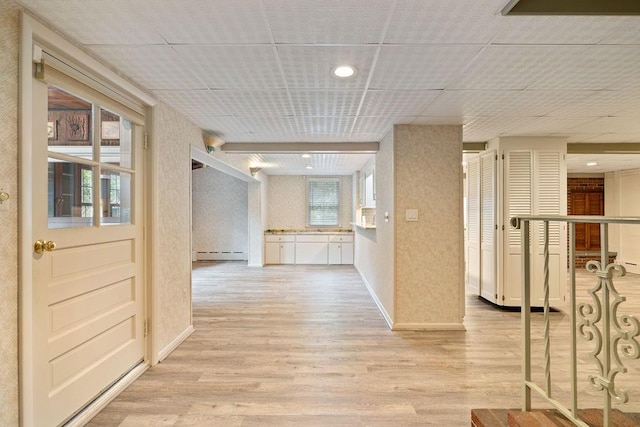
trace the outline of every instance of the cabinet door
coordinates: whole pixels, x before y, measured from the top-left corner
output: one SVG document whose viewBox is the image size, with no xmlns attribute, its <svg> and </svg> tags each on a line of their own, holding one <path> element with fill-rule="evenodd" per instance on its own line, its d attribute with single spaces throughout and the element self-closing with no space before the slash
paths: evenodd
<svg viewBox="0 0 640 427">
<path fill-rule="evenodd" d="M 277 242 L 266 242 L 265 245 L 265 264 L 280 264 L 280 247 L 281 243 Z"/>
<path fill-rule="evenodd" d="M 341 243 L 342 247 L 341 254 L 341 263 L 344 264 L 353 264 L 354 262 L 354 244 L 352 243 Z"/>
<path fill-rule="evenodd" d="M 331 264 L 341 264 L 342 262 L 342 243 L 329 243 L 329 250 L 328 263 Z"/>
<path fill-rule="evenodd" d="M 290 242 L 280 243 L 280 263 L 285 264 L 295 264 L 295 243 Z"/>
</svg>

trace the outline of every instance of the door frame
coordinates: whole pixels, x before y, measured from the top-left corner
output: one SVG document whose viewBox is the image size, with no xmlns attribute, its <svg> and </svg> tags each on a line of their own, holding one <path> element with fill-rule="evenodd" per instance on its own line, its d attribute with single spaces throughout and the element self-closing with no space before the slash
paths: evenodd
<svg viewBox="0 0 640 427">
<path fill-rule="evenodd" d="M 150 108 L 157 103 L 154 99 L 94 59 L 82 50 L 22 11 L 20 16 L 19 51 L 19 167 L 19 232 L 18 236 L 19 282 L 19 335 L 19 412 L 21 425 L 29 426 L 33 425 L 34 402 L 27 397 L 33 394 L 34 375 L 33 368 L 33 354 L 30 350 L 33 345 L 33 299 L 32 221 L 33 217 L 31 196 L 33 191 L 31 157 L 33 132 L 32 73 L 34 60 L 33 43 L 35 42 L 54 51 L 64 52 L 66 57 L 91 74 L 140 104 L 147 110 L 146 118 L 148 130 L 151 119 Z M 149 367 L 153 358 L 155 341 L 152 333 L 146 337 L 144 363 L 133 369 L 71 420 L 67 425 L 82 425 L 97 413 Z M 143 260 L 145 304 L 146 318 L 153 317 L 154 311 L 152 282 L 150 272 L 150 261 L 147 249 L 149 237 L 147 242 L 143 242 L 145 255 Z M 145 152 L 143 179 L 145 192 L 148 188 L 150 166 Z M 149 199 L 147 195 L 139 199 L 145 212 L 149 212 Z M 146 214 L 145 221 L 150 217 Z"/>
</svg>

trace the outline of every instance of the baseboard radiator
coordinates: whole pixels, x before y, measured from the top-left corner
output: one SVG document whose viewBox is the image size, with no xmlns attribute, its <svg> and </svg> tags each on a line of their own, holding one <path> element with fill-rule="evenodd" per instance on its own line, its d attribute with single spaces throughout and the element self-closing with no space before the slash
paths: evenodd
<svg viewBox="0 0 640 427">
<path fill-rule="evenodd" d="M 248 258 L 248 254 L 243 251 L 222 251 L 218 250 L 218 251 L 213 250 L 211 251 L 197 251 L 196 256 L 196 261 L 246 261 Z"/>
</svg>

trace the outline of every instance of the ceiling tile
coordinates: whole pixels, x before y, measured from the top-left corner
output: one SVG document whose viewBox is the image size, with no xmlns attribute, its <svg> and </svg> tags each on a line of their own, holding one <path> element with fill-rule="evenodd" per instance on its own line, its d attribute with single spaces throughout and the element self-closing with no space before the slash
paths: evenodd
<svg viewBox="0 0 640 427">
<path fill-rule="evenodd" d="M 302 117 L 298 117 L 298 124 L 300 131 L 313 137 L 322 137 L 328 135 L 336 134 L 336 137 L 348 137 L 351 131 L 355 118 L 351 116 L 316 117 L 315 117 L 306 116 Z"/>
<path fill-rule="evenodd" d="M 622 170 L 640 169 L 640 154 L 567 154 L 567 169 L 568 173 L 603 173 Z M 596 166 L 585 166 L 590 162 L 597 162 Z"/>
<path fill-rule="evenodd" d="M 205 43 L 214 44 L 224 43 L 229 44 L 262 43 L 269 43 L 271 39 L 269 29 L 261 7 L 261 0 L 162 0 L 161 4 L 148 1 L 148 14 L 145 19 L 153 24 L 169 43 L 176 44 L 201 44 Z"/>
<path fill-rule="evenodd" d="M 156 30 L 154 26 L 145 19 L 149 10 L 148 2 L 133 2 L 129 0 L 115 0 L 96 2 L 92 2 L 89 7 L 85 0 L 52 1 L 48 0 L 32 0 L 22 2 L 31 11 L 53 25 L 64 28 L 64 32 L 83 44 L 165 44 L 166 42 Z"/>
<path fill-rule="evenodd" d="M 251 91 L 231 90 L 217 90 L 212 92 L 213 96 L 223 105 L 227 111 L 234 115 L 280 116 L 291 116 L 293 113 L 286 90 L 255 90 Z"/>
<path fill-rule="evenodd" d="M 278 45 L 278 50 L 282 64 L 286 81 L 289 89 L 331 89 L 350 90 L 364 88 L 366 83 L 377 48 L 373 46 L 302 46 Z M 339 79 L 331 76 L 331 71 L 333 67 L 344 64 L 349 64 L 354 66 L 359 70 L 355 77 L 348 79 Z"/>
<path fill-rule="evenodd" d="M 237 117 L 238 121 L 242 123 L 248 134 L 254 138 L 264 142 L 276 140 L 287 140 L 291 139 L 295 140 L 299 140 L 300 136 L 297 123 L 296 118 L 292 116 L 245 116 Z"/>
<path fill-rule="evenodd" d="M 504 25 L 492 41 L 497 44 L 537 44 L 546 45 L 550 44 L 565 45 L 569 44 L 588 45 L 599 43 L 614 31 L 617 26 L 622 22 L 621 17 L 609 16 L 508 16 L 502 18 Z"/>
<path fill-rule="evenodd" d="M 295 114 L 302 116 L 339 116 L 344 115 L 351 116 L 356 114 L 361 99 L 363 94 L 363 90 L 348 90 L 344 91 L 330 90 L 322 90 L 308 91 L 292 90 L 290 93 Z"/>
<path fill-rule="evenodd" d="M 576 51 L 567 56 L 566 61 L 556 67 L 554 72 L 532 85 L 530 89 L 559 90 L 640 90 L 640 46 L 592 46 L 585 49 L 576 47 Z"/>
<path fill-rule="evenodd" d="M 208 87 L 214 89 L 256 89 L 260 90 L 269 89 L 281 89 L 286 87 L 278 62 L 274 47 L 267 45 L 235 46 L 199 45 L 197 46 L 175 46 L 174 48 L 183 62 L 193 70 Z"/>
<path fill-rule="evenodd" d="M 199 80 L 189 66 L 182 61 L 171 46 L 93 46 L 92 50 L 109 63 L 149 90 L 164 89 L 199 89 L 206 88 L 205 84 Z"/>
<path fill-rule="evenodd" d="M 192 114 L 197 113 L 218 116 L 230 116 L 232 113 L 219 98 L 215 97 L 214 91 L 206 90 L 157 90 L 153 91 L 154 95 L 175 109 L 186 114 Z"/>
<path fill-rule="evenodd" d="M 404 45 L 390 46 L 384 45 L 381 50 L 370 85 L 371 89 L 421 90 L 432 89 L 443 89 L 462 75 L 465 69 L 482 48 L 478 46 L 428 46 Z"/>
<path fill-rule="evenodd" d="M 545 78 L 564 63 L 572 55 L 576 56 L 581 52 L 587 51 L 587 47 L 563 46 L 487 46 L 476 56 L 464 73 L 459 75 L 447 85 L 447 89 L 496 89 L 509 90 L 524 89 L 536 83 Z"/>
<path fill-rule="evenodd" d="M 635 133 L 610 133 L 599 135 L 587 139 L 583 142 L 596 143 L 617 143 L 636 142 L 640 142 L 640 132 Z"/>
<path fill-rule="evenodd" d="M 440 95 L 441 91 L 411 91 L 369 90 L 366 94 L 362 107 L 359 114 L 363 116 L 384 116 L 388 117 L 407 116 L 417 116 L 423 111 Z"/>
<path fill-rule="evenodd" d="M 410 124 L 423 125 L 464 125 L 476 119 L 478 117 L 468 116 L 453 116 L 449 117 L 445 116 L 420 116 L 414 118 L 414 121 Z"/>
<path fill-rule="evenodd" d="M 359 116 L 356 121 L 356 124 L 354 129 L 354 133 L 359 134 L 361 133 L 366 134 L 374 134 L 383 136 L 391 130 L 394 124 L 412 124 L 416 117 L 385 117 L 383 120 L 381 117 L 373 116 Z"/>
<path fill-rule="evenodd" d="M 550 91 L 512 91 L 486 90 L 445 90 L 421 115 L 428 116 L 542 116 L 548 112 L 565 104 L 568 97 L 580 95 L 575 93 Z"/>
<path fill-rule="evenodd" d="M 568 129 L 564 132 L 571 133 L 640 133 L 640 121 L 636 120 L 634 121 L 630 121 L 626 118 L 622 117 L 601 117 L 596 120 Z"/>
<path fill-rule="evenodd" d="M 504 0 L 463 0 L 449 1 L 427 0 L 398 0 L 384 43 L 393 44 L 405 43 L 410 44 L 484 44 L 489 42 L 497 33 L 504 24 L 504 17 L 495 13 L 498 7 L 503 7 Z"/>
<path fill-rule="evenodd" d="M 393 1 L 381 0 L 264 0 L 265 8 L 272 32 L 276 43 L 321 44 L 372 44 L 380 42 L 387 19 L 392 10 Z"/>
</svg>

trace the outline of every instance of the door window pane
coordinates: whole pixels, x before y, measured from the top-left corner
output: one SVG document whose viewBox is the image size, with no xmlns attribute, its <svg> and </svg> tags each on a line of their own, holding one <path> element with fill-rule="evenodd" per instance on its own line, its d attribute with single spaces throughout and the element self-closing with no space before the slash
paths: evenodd
<svg viewBox="0 0 640 427">
<path fill-rule="evenodd" d="M 126 224 L 131 223 L 131 199 L 132 179 L 131 174 L 120 172 L 103 170 L 101 176 L 101 224 Z"/>
<path fill-rule="evenodd" d="M 49 157 L 48 166 L 48 220 L 49 228 L 78 227 L 93 226 L 93 171 L 91 167 L 85 165 L 57 160 Z"/>
<path fill-rule="evenodd" d="M 49 84 L 48 91 L 48 115 L 47 130 L 49 151 L 90 159 L 93 157 L 92 152 L 91 122 L 92 104 L 76 96 Z"/>
<path fill-rule="evenodd" d="M 101 108 L 100 113 L 100 141 L 101 163 L 105 163 L 117 165 L 128 168 L 132 168 L 132 124 L 129 120 Z"/>
</svg>

